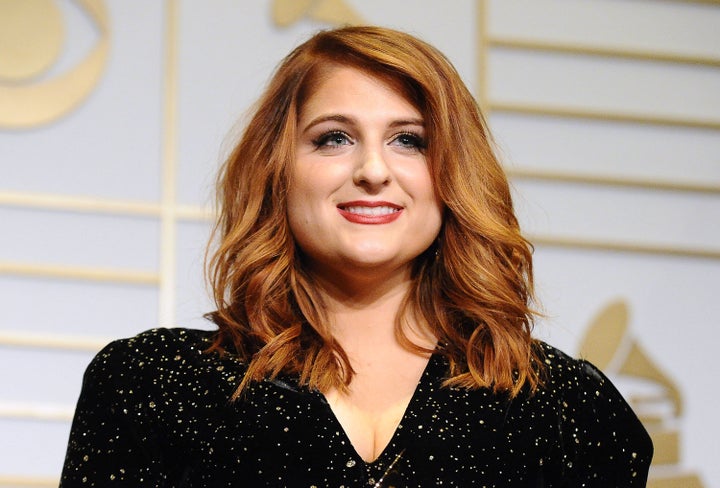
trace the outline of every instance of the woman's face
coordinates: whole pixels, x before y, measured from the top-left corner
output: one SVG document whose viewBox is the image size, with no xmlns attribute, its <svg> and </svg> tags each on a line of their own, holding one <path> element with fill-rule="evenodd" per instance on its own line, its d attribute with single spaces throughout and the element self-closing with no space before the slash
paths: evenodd
<svg viewBox="0 0 720 488">
<path fill-rule="evenodd" d="M 442 210 L 435 194 L 425 155 L 425 122 L 421 114 L 395 87 L 367 73 L 354 68 L 339 66 L 328 71 L 301 108 L 297 127 L 296 158 L 291 169 L 291 182 L 288 193 L 288 216 L 291 230 L 297 243 L 309 260 L 311 272 L 324 274 L 330 278 L 360 271 L 408 272 L 414 259 L 429 247 L 440 231 Z"/>
</svg>

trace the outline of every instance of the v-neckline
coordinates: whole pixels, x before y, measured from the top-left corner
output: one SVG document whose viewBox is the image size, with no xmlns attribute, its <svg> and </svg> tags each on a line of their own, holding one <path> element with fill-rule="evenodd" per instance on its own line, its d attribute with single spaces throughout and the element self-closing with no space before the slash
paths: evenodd
<svg viewBox="0 0 720 488">
<path fill-rule="evenodd" d="M 403 432 L 407 430 L 408 421 L 418 408 L 417 402 L 419 402 L 419 392 L 431 386 L 433 372 L 441 359 L 440 353 L 433 352 L 427 362 L 414 389 L 409 401 L 402 415 L 389 440 L 377 456 L 371 461 L 367 461 L 360 455 L 327 399 L 321 392 L 317 391 L 316 392 L 326 409 L 331 422 L 335 425 L 343 439 L 343 445 L 347 446 L 351 452 L 351 456 L 355 461 L 367 466 L 374 466 L 388 456 L 394 457 L 398 454 L 389 452 L 394 445 L 399 446 Z"/>
</svg>

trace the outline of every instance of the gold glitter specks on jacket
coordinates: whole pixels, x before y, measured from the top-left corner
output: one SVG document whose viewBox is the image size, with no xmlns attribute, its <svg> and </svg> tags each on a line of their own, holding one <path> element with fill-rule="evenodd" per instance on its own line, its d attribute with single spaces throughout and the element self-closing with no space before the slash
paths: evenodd
<svg viewBox="0 0 720 488">
<path fill-rule="evenodd" d="M 571 358 L 543 343 L 550 378 L 535 395 L 520 395 L 511 402 L 486 390 L 440 388 L 447 366 L 441 354 L 432 355 L 395 435 L 376 461 L 367 464 L 356 452 L 321 394 L 298 386 L 290 376 L 255 384 L 236 402 L 229 401 L 246 368 L 232 356 L 206 352 L 212 332 L 186 329 L 154 329 L 130 339 L 115 341 L 98 354 L 86 371 L 70 439 L 60 487 L 304 487 L 537 487 L 644 487 L 652 455 L 652 446 L 646 431 L 612 384 L 591 364 Z"/>
</svg>

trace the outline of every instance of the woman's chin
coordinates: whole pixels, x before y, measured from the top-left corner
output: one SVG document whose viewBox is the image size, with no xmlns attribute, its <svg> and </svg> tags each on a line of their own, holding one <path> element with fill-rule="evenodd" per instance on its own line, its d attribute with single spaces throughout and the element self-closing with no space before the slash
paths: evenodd
<svg viewBox="0 0 720 488">
<path fill-rule="evenodd" d="M 413 258 L 402 257 L 385 253 L 379 253 L 375 254 L 365 254 L 357 256 L 349 256 L 345 258 L 341 266 L 345 270 L 354 270 L 357 272 L 366 272 L 376 274 L 379 272 L 383 274 L 392 273 L 405 273 L 406 269 L 410 269 Z"/>
</svg>

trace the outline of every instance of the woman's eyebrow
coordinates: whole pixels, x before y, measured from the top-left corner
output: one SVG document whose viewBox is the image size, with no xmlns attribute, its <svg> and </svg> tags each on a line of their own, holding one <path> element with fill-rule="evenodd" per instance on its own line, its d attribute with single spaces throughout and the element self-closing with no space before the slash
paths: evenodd
<svg viewBox="0 0 720 488">
<path fill-rule="evenodd" d="M 356 119 L 350 116 L 339 114 L 329 114 L 325 115 L 321 115 L 311 120 L 302 130 L 305 132 L 309 130 L 313 127 L 324 122 L 333 121 L 352 126 L 357 124 Z M 406 118 L 395 120 L 389 124 L 389 128 L 393 128 L 405 126 L 416 126 L 425 127 L 425 121 L 421 118 Z"/>
<path fill-rule="evenodd" d="M 303 128 L 303 132 L 307 131 L 313 127 L 324 122 L 331 121 L 337 122 L 350 125 L 355 125 L 356 123 L 355 119 L 351 117 L 345 115 L 339 114 L 328 114 L 326 115 L 321 115 L 313 119 Z"/>
<path fill-rule="evenodd" d="M 408 119 L 402 119 L 396 120 L 390 123 L 389 127 L 393 128 L 401 126 L 406 126 L 411 125 L 425 127 L 425 121 L 421 118 L 412 118 Z"/>
</svg>

